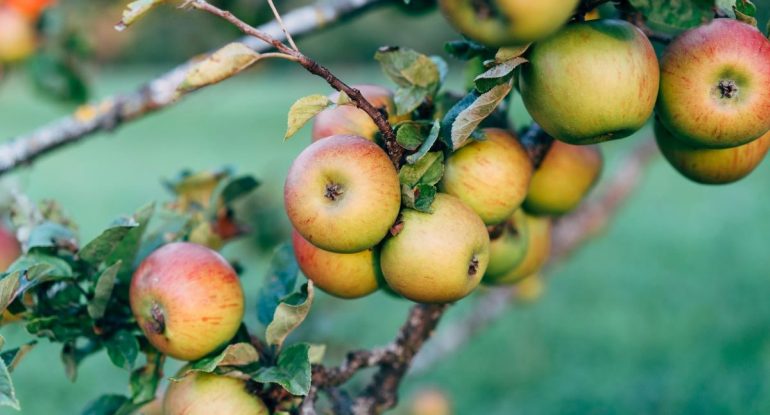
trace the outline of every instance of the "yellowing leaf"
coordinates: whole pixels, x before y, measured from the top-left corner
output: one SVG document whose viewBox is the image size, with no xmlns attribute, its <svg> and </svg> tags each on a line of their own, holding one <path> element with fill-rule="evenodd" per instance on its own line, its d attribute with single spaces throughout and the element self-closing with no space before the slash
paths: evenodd
<svg viewBox="0 0 770 415">
<path fill-rule="evenodd" d="M 177 90 L 185 92 L 222 81 L 233 76 L 247 68 L 259 59 L 261 55 L 244 44 L 239 42 L 234 42 L 223 47 L 202 60 L 192 65 L 187 74 L 186 78 Z"/>
<path fill-rule="evenodd" d="M 122 31 L 156 6 L 165 1 L 166 0 L 137 0 L 128 4 L 126 8 L 123 12 L 121 21 L 115 26 L 115 30 Z"/>
<path fill-rule="evenodd" d="M 284 139 L 288 139 L 298 132 L 306 123 L 322 111 L 332 104 L 331 100 L 326 96 L 322 95 L 311 95 L 298 99 L 291 107 L 288 116 L 288 124 Z M 346 96 L 348 95 L 340 94 Z"/>
<path fill-rule="evenodd" d="M 471 135 L 481 122 L 493 112 L 498 105 L 512 89 L 512 84 L 510 81 L 506 83 L 498 85 L 481 95 L 468 107 L 458 114 L 451 127 L 451 139 L 453 150 L 456 150 L 465 145 Z"/>
<path fill-rule="evenodd" d="M 280 348 L 287 336 L 303 322 L 309 312 L 314 296 L 314 290 L 312 280 L 307 283 L 307 290 L 306 294 L 295 294 L 279 304 L 275 311 L 273 319 L 266 329 L 266 339 L 268 344 Z M 297 300 L 305 300 L 300 302 Z"/>
<path fill-rule="evenodd" d="M 504 47 L 498 50 L 495 56 L 495 62 L 502 63 L 521 56 L 527 51 L 531 44 L 527 44 L 522 46 Z"/>
</svg>

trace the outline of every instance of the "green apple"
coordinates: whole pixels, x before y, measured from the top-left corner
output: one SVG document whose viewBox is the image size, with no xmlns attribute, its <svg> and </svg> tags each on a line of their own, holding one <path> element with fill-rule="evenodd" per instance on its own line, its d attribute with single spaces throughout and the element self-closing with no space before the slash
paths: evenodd
<svg viewBox="0 0 770 415">
<path fill-rule="evenodd" d="M 165 394 L 163 405 L 163 415 L 269 415 L 269 410 L 261 398 L 254 393 L 247 382 L 237 378 L 200 372 L 193 372 L 176 381 L 171 382 Z"/>
<path fill-rule="evenodd" d="M 601 173 L 603 162 L 600 150 L 597 145 L 579 146 L 571 145 L 558 141 L 554 141 L 532 178 L 524 206 L 528 212 L 543 215 L 562 215 L 574 209 L 584 198 L 596 183 Z"/>
<path fill-rule="evenodd" d="M 695 147 L 674 137 L 661 123 L 656 122 L 655 130 L 657 143 L 662 153 L 671 165 L 684 176 L 696 182 L 706 184 L 724 184 L 734 182 L 748 175 L 762 162 L 770 146 L 770 132 L 755 140 L 739 146 L 721 149 Z"/>
<path fill-rule="evenodd" d="M 295 229 L 308 241 L 324 250 L 341 253 L 355 253 L 371 248 L 383 239 L 397 218 L 401 203 L 400 185 L 398 175 L 388 156 L 382 149 L 372 142 L 360 137 L 340 135 L 317 141 L 309 146 L 299 155 L 290 168 L 284 187 L 284 201 L 288 216 Z"/>
<path fill-rule="evenodd" d="M 461 33 L 471 39 L 492 47 L 523 45 L 543 39 L 555 32 L 566 23 L 576 10 L 579 0 L 440 0 L 439 4 L 444 15 L 452 26 Z"/>
<path fill-rule="evenodd" d="M 551 241 L 551 219 L 548 217 L 542 217 L 526 215 L 526 225 L 528 228 L 528 234 L 527 249 L 524 257 L 517 266 L 503 275 L 496 278 L 485 278 L 485 283 L 496 284 L 511 284 L 516 283 L 529 276 L 538 272 L 547 261 L 550 255 Z"/>
<path fill-rule="evenodd" d="M 748 143 L 770 130 L 770 43 L 756 27 L 731 19 L 715 19 L 710 23 L 688 31 L 679 36 L 667 49 L 662 59 L 660 89 L 657 108 L 658 118 L 670 132 L 681 140 L 698 147 L 726 148 Z"/>
<path fill-rule="evenodd" d="M 376 291 L 382 278 L 379 266 L 379 259 L 375 252 L 376 248 L 372 248 L 356 253 L 334 253 L 317 247 L 305 240 L 298 232 L 292 231 L 292 240 L 296 258 L 302 273 L 319 288 L 328 293 L 337 297 L 349 299 L 363 297 Z"/>
<path fill-rule="evenodd" d="M 485 272 L 489 261 L 489 238 L 486 227 L 477 214 L 456 197 L 438 193 L 432 205 L 433 213 L 425 213 L 409 209 L 403 211 L 401 219 L 401 231 L 384 242 L 381 253 L 381 267 L 386 281 L 392 289 L 406 298 L 420 303 L 444 303 L 457 301 L 470 293 L 476 288 Z"/>
<path fill-rule="evenodd" d="M 526 196 L 533 168 L 532 163 L 526 151 L 516 138 L 505 129 L 483 129 L 484 139 L 479 141 L 473 141 L 452 154 L 446 162 L 445 171 L 440 187 L 443 192 L 456 196 L 475 211 L 487 225 L 494 225 L 507 220 L 521 204 Z"/>
<path fill-rule="evenodd" d="M 522 209 L 518 209 L 508 220 L 496 228 L 501 228 L 496 235 L 490 234 L 490 260 L 482 283 L 503 276 L 516 267 L 524 258 L 527 251 L 527 246 L 529 238 L 529 233 L 528 222 Z"/>
<path fill-rule="evenodd" d="M 216 252 L 204 246 L 183 242 L 164 245 L 144 259 L 133 275 L 129 293 L 131 308 L 139 326 L 152 345 L 163 353 L 181 360 L 196 360 L 218 349 L 235 335 L 241 323 L 244 311 L 244 296 L 238 276 L 228 262 Z"/>
<path fill-rule="evenodd" d="M 26 18 L 22 13 L 11 7 L 4 5 L 0 1 L 0 63 L 10 63 L 20 61 L 28 57 L 34 52 L 36 45 L 36 35 L 33 23 Z"/>
<path fill-rule="evenodd" d="M 645 35 L 637 28 L 628 22 L 616 20 L 595 20 L 567 25 L 554 35 L 533 45 L 526 56 L 530 62 L 520 67 L 519 87 L 526 107 L 533 119 L 550 135 L 562 141 L 573 144 L 588 144 L 626 137 L 641 128 L 651 116 L 655 104 L 659 83 L 659 68 L 654 49 Z"/>
<path fill-rule="evenodd" d="M 353 105 L 340 105 L 323 111 L 315 117 L 311 136 L 313 141 L 336 135 L 350 135 L 359 136 L 374 141 L 379 131 L 378 127 L 367 113 Z M 374 106 L 385 111 L 393 123 L 409 117 L 396 117 L 395 105 L 393 99 L 393 93 L 389 89 L 376 85 L 351 85 L 360 91 L 364 98 Z M 337 102 L 339 95 L 338 91 L 329 96 L 330 101 Z"/>
</svg>

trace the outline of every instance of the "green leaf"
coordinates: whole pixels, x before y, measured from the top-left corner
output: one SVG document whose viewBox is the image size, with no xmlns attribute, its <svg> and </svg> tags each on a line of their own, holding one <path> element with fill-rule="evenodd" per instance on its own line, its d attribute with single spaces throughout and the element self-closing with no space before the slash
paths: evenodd
<svg viewBox="0 0 770 415">
<path fill-rule="evenodd" d="M 87 244 L 78 252 L 78 256 L 82 259 L 92 264 L 98 264 L 105 260 L 123 240 L 131 230 L 139 226 L 139 223 L 133 218 L 121 218 L 113 223 L 110 227 L 105 230 L 98 236 Z"/>
<path fill-rule="evenodd" d="M 234 178 L 228 181 L 222 190 L 220 196 L 224 205 L 228 206 L 240 198 L 247 195 L 256 189 L 261 183 L 253 177 L 248 175 Z"/>
<path fill-rule="evenodd" d="M 147 229 L 149 223 L 155 211 L 155 203 L 150 203 L 137 211 L 132 217 L 138 226 L 131 228 L 113 250 L 106 260 L 106 263 L 115 263 L 121 260 L 122 266 L 119 279 L 129 280 L 130 278 L 134 263 L 138 253 L 142 239 Z"/>
<path fill-rule="evenodd" d="M 0 406 L 9 406 L 14 409 L 20 410 L 20 404 L 16 396 L 10 373 L 4 361 L 0 360 Z"/>
<path fill-rule="evenodd" d="M 259 292 L 257 301 L 258 309 L 258 318 L 260 322 L 266 326 L 270 324 L 274 317 L 275 311 L 282 299 L 292 292 L 296 284 L 299 267 L 295 259 L 293 247 L 290 243 L 285 243 L 278 246 L 275 251 L 262 287 Z"/>
<path fill-rule="evenodd" d="M 375 54 L 375 58 L 380 64 L 385 74 L 397 84 L 402 87 L 410 87 L 414 86 L 426 88 L 439 84 L 440 78 L 440 74 L 436 64 L 431 58 L 425 55 L 408 48 L 389 47 L 382 48 Z"/>
<path fill-rule="evenodd" d="M 115 415 L 122 406 L 131 401 L 127 397 L 115 394 L 106 394 L 108 395 L 103 395 L 90 403 L 88 405 L 81 413 L 81 415 Z"/>
<path fill-rule="evenodd" d="M 451 147 L 455 151 L 465 145 L 479 124 L 493 112 L 501 101 L 508 95 L 512 88 L 512 84 L 509 80 L 508 82 L 495 86 L 487 92 L 479 95 L 474 91 L 469 94 L 454 106 L 447 114 L 442 121 L 441 130 Z"/>
<path fill-rule="evenodd" d="M 478 91 L 482 93 L 486 92 L 499 85 L 509 82 L 513 76 L 515 68 L 528 61 L 526 59 L 519 57 L 515 57 L 492 67 L 483 73 L 477 76 L 474 80 L 475 86 Z"/>
<path fill-rule="evenodd" d="M 311 383 L 311 367 L 309 355 L 310 345 L 306 343 L 298 343 L 290 346 L 284 349 L 278 357 L 277 366 L 265 367 L 259 368 L 251 377 L 256 381 L 262 383 L 275 383 L 280 385 L 287 391 L 293 395 L 302 396 L 308 393 Z"/>
<path fill-rule="evenodd" d="M 159 211 L 158 219 L 154 223 L 158 220 L 160 221 L 142 241 L 137 252 L 133 265 L 137 265 L 152 252 L 164 244 L 178 240 L 182 237 L 191 219 L 188 215 L 169 210 L 164 209 Z"/>
<path fill-rule="evenodd" d="M 430 91 L 427 89 L 419 87 L 399 87 L 394 94 L 394 101 L 396 108 L 396 115 L 403 115 L 408 114 L 413 111 L 430 95 Z"/>
<path fill-rule="evenodd" d="M 643 14 L 650 25 L 654 27 L 666 29 L 681 30 L 687 29 L 698 26 L 710 20 L 713 16 L 713 10 L 715 6 L 715 0 L 630 0 L 631 5 Z"/>
<path fill-rule="evenodd" d="M 291 296 L 285 301 L 280 303 L 275 311 L 273 319 L 266 329 L 266 341 L 270 345 L 280 349 L 287 336 L 294 330 L 304 321 L 308 314 L 314 298 L 314 290 L 312 282 L 308 282 L 303 288 L 301 293 L 297 296 Z"/>
<path fill-rule="evenodd" d="M 438 151 L 428 153 L 414 164 L 407 164 L 402 167 L 399 172 L 399 178 L 401 183 L 411 188 L 421 183 L 423 184 L 434 185 L 438 183 L 443 175 L 443 170 L 444 154 Z"/>
<path fill-rule="evenodd" d="M 198 372 L 213 373 L 217 368 L 229 366 L 239 367 L 240 366 L 247 366 L 259 362 L 259 354 L 254 346 L 245 342 L 233 344 L 229 345 L 218 355 L 203 358 L 191 364 L 189 368 L 181 374 L 174 378 L 179 379 L 192 372 Z"/>
<path fill-rule="evenodd" d="M 72 230 L 60 224 L 48 221 L 50 222 L 44 222 L 32 229 L 28 241 L 28 245 L 29 249 L 38 248 L 58 248 L 56 247 L 71 245 L 76 239 L 75 235 Z"/>
<path fill-rule="evenodd" d="M 406 157 L 406 163 L 413 164 L 422 159 L 428 152 L 433 146 L 437 140 L 440 132 L 440 122 L 437 120 L 435 120 L 429 133 L 427 138 L 422 142 L 422 144 L 417 152 Z"/>
<path fill-rule="evenodd" d="M 103 317 L 112 294 L 113 288 L 116 282 L 117 276 L 122 264 L 119 260 L 118 262 L 104 270 L 100 275 L 97 280 L 94 291 L 94 297 L 88 302 L 87 309 L 89 316 L 95 320 Z"/>
<path fill-rule="evenodd" d="M 28 77 L 39 92 L 50 98 L 60 101 L 81 104 L 87 101 L 89 94 L 89 88 L 82 70 L 79 64 L 80 60 L 63 52 L 44 51 L 36 54 L 29 59 L 26 64 Z"/>
<path fill-rule="evenodd" d="M 261 55 L 244 44 L 239 42 L 233 42 L 221 48 L 202 60 L 193 64 L 188 71 L 185 79 L 177 89 L 181 92 L 186 92 L 200 88 L 209 85 L 220 82 L 233 76 L 246 69 L 260 59 Z"/>
<path fill-rule="evenodd" d="M 396 127 L 396 140 L 400 146 L 408 150 L 415 150 L 421 145 L 424 139 L 421 126 L 415 122 L 406 122 Z"/>
<path fill-rule="evenodd" d="M 747 0 L 737 0 L 734 9 L 736 17 L 738 20 L 756 27 L 758 26 L 758 22 L 755 16 L 756 16 L 757 8 L 751 1 Z"/>
<path fill-rule="evenodd" d="M 115 30 L 122 31 L 139 19 L 156 6 L 164 2 L 166 0 L 137 0 L 128 4 L 122 15 L 120 22 L 115 26 Z"/>
<path fill-rule="evenodd" d="M 43 282 L 72 278 L 72 269 L 67 262 L 56 257 L 50 256 L 37 252 L 33 252 L 20 258 L 10 266 L 8 272 L 0 278 L 0 311 L 4 310 L 20 295 L 25 291 Z"/>
<path fill-rule="evenodd" d="M 431 206 L 435 197 L 437 190 L 434 185 L 426 184 L 419 184 L 412 188 L 402 184 L 402 202 L 404 206 L 419 211 L 427 213 L 432 213 Z"/>
<path fill-rule="evenodd" d="M 289 111 L 287 130 L 283 139 L 288 139 L 298 132 L 305 124 L 325 109 L 334 103 L 326 96 L 322 95 L 311 95 L 299 99 L 292 105 Z"/>
<path fill-rule="evenodd" d="M 37 343 L 37 341 L 31 341 L 23 346 L 5 351 L 0 354 L 0 358 L 5 364 L 9 373 L 13 372 L 13 370 L 17 367 L 21 360 Z"/>
<path fill-rule="evenodd" d="M 139 352 L 139 344 L 135 336 L 130 332 L 126 330 L 120 330 L 103 343 L 107 351 L 108 355 L 111 361 L 115 366 L 128 370 L 132 369 Z"/>
<path fill-rule="evenodd" d="M 136 369 L 131 373 L 129 385 L 131 390 L 131 401 L 135 404 L 143 404 L 156 398 L 157 391 L 159 383 L 163 375 L 163 368 L 164 356 L 158 352 L 153 350 L 146 353 L 147 364 Z"/>
<path fill-rule="evenodd" d="M 309 350 L 308 354 L 309 360 L 311 364 L 321 364 L 325 355 L 326 351 L 326 345 L 322 344 L 309 344 Z"/>
<path fill-rule="evenodd" d="M 461 40 L 450 41 L 444 44 L 444 50 L 450 55 L 458 59 L 467 61 L 477 57 L 486 58 L 494 54 L 494 50 L 471 40 L 465 39 Z"/>
</svg>

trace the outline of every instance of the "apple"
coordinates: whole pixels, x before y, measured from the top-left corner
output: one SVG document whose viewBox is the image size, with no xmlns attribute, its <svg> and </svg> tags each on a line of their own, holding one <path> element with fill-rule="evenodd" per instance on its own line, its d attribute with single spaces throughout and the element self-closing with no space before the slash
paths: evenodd
<svg viewBox="0 0 770 415">
<path fill-rule="evenodd" d="M 249 415 L 269 415 L 269 411 L 262 399 L 253 392 L 250 383 L 237 378 L 200 372 L 193 372 L 186 375 L 180 380 L 171 382 L 165 394 L 163 405 L 163 415 L 212 415 L 216 414 Z"/>
<path fill-rule="evenodd" d="M 353 105 L 341 105 L 326 109 L 315 117 L 312 129 L 311 137 L 314 142 L 320 139 L 335 135 L 351 135 L 363 137 L 374 142 L 379 129 L 367 113 Z M 393 122 L 404 118 L 395 116 L 395 105 L 393 99 L 393 93 L 387 88 L 376 85 L 351 85 L 360 91 L 364 98 L 374 106 L 385 111 Z M 328 96 L 331 101 L 336 102 L 339 96 L 339 91 Z"/>
<path fill-rule="evenodd" d="M 235 335 L 241 323 L 244 311 L 244 296 L 238 276 L 228 262 L 216 252 L 203 246 L 185 242 L 166 244 L 144 259 L 133 275 L 129 292 L 131 308 L 139 326 L 153 346 L 163 353 L 181 360 L 196 360 L 218 349 Z"/>
<path fill-rule="evenodd" d="M 527 249 L 524 257 L 517 266 L 503 275 L 495 278 L 485 278 L 485 283 L 494 284 L 510 284 L 518 282 L 527 277 L 538 272 L 547 261 L 550 255 L 551 239 L 551 218 L 543 216 L 539 217 L 530 215 L 525 215 L 528 232 Z"/>
<path fill-rule="evenodd" d="M 528 223 L 523 210 L 519 209 L 507 220 L 500 227 L 497 235 L 490 234 L 490 260 L 484 278 L 482 282 L 501 277 L 517 266 L 524 258 L 527 251 L 527 247 L 529 230 L 527 225 Z"/>
<path fill-rule="evenodd" d="M 163 410 L 163 402 L 161 398 L 157 398 L 144 405 L 135 411 L 134 410 L 133 415 L 164 415 Z"/>
<path fill-rule="evenodd" d="M 750 142 L 770 130 L 770 43 L 757 28 L 733 19 L 715 19 L 710 23 L 683 33 L 668 47 L 662 59 L 660 91 L 658 99 L 657 112 L 661 122 L 674 136 L 695 146 L 719 148 L 732 147 Z"/>
<path fill-rule="evenodd" d="M 545 285 L 542 276 L 538 273 L 525 277 L 521 280 L 513 287 L 514 291 L 514 298 L 519 301 L 526 303 L 532 303 L 539 299 L 542 295 L 545 289 Z"/>
<path fill-rule="evenodd" d="M 533 168 L 526 151 L 513 134 L 505 130 L 491 128 L 482 130 L 485 139 L 469 143 L 451 155 L 446 162 L 445 171 L 440 187 L 443 192 L 456 196 L 475 211 L 487 225 L 494 225 L 507 220 L 521 204 L 526 196 Z"/>
<path fill-rule="evenodd" d="M 491 47 L 523 45 L 540 40 L 557 31 L 562 25 L 566 23 L 576 10 L 579 0 L 440 0 L 439 4 L 444 15 L 450 24 L 459 32 L 471 39 Z"/>
<path fill-rule="evenodd" d="M 412 402 L 411 409 L 408 414 L 411 415 L 451 415 L 453 412 L 451 402 L 448 397 L 443 391 L 436 389 L 423 389 L 417 393 Z"/>
<path fill-rule="evenodd" d="M 384 242 L 381 253 L 381 268 L 386 281 L 393 290 L 407 299 L 423 303 L 442 303 L 453 302 L 466 296 L 476 288 L 485 272 L 489 261 L 489 238 L 486 227 L 477 214 L 459 199 L 454 196 L 438 193 L 432 205 L 433 213 L 425 213 L 410 209 L 404 209 L 401 218 L 401 230 L 395 235 Z"/>
<path fill-rule="evenodd" d="M 654 49 L 645 35 L 637 28 L 628 22 L 617 20 L 592 20 L 568 25 L 552 36 L 532 46 L 526 56 L 530 61 L 519 68 L 519 87 L 526 109 L 545 132 L 557 139 L 572 144 L 591 144 L 625 137 L 640 129 L 650 117 L 654 108 L 659 84 L 659 68 Z"/>
<path fill-rule="evenodd" d="M 296 159 L 289 170 L 284 189 L 284 201 L 287 214 L 294 227 L 305 239 L 324 250 L 341 253 L 355 253 L 371 248 L 383 239 L 397 218 L 401 203 L 400 185 L 398 175 L 388 156 L 379 146 L 363 138 L 355 136 L 337 135 L 316 142 L 307 147 Z"/>
<path fill-rule="evenodd" d="M 56 2 L 55 0 L 6 0 L 6 4 L 11 7 L 22 13 L 25 17 L 31 21 L 37 21 L 44 10 Z"/>
<path fill-rule="evenodd" d="M 0 62 L 11 63 L 20 61 L 26 58 L 33 53 L 36 47 L 36 35 L 33 23 L 25 18 L 23 14 L 15 9 L 4 5 L 0 5 Z"/>
<path fill-rule="evenodd" d="M 297 262 L 304 275 L 314 283 L 317 287 L 334 296 L 351 299 L 365 296 L 377 290 L 382 279 L 379 267 L 379 259 L 375 252 L 375 247 L 356 253 L 337 253 L 326 251 L 317 247 L 306 240 L 298 232 L 292 231 L 292 241 Z"/>
<path fill-rule="evenodd" d="M 562 215 L 574 209 L 584 198 L 596 183 L 601 173 L 603 162 L 601 153 L 597 145 L 579 146 L 572 145 L 558 141 L 554 141 L 532 178 L 527 196 L 524 202 L 524 208 L 531 213 L 543 215 Z"/>
<path fill-rule="evenodd" d="M 656 123 L 655 128 L 656 140 L 662 153 L 671 165 L 684 176 L 696 182 L 706 184 L 724 184 L 734 182 L 748 175 L 762 162 L 770 146 L 770 132 L 753 141 L 736 147 L 720 149 L 695 147 L 674 137 L 662 124 Z"/>
<path fill-rule="evenodd" d="M 0 271 L 4 272 L 14 262 L 18 259 L 21 254 L 21 247 L 14 233 L 2 226 L 0 226 Z"/>
</svg>

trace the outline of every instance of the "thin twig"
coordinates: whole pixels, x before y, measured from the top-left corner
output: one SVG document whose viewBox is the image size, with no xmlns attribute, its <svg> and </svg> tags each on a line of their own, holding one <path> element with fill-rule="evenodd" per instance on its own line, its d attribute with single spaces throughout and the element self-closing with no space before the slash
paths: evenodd
<svg viewBox="0 0 770 415">
<path fill-rule="evenodd" d="M 273 0 L 268 0 L 268 3 L 272 11 L 276 21 L 277 21 L 290 45 L 294 50 L 299 52 L 299 49 L 293 39 L 291 35 L 286 28 L 282 20 L 281 16 L 276 7 Z"/>
</svg>

